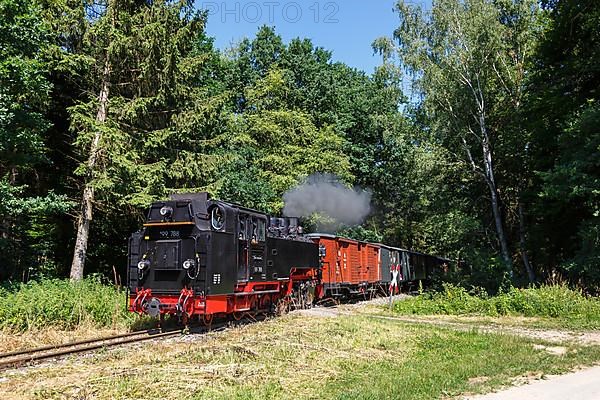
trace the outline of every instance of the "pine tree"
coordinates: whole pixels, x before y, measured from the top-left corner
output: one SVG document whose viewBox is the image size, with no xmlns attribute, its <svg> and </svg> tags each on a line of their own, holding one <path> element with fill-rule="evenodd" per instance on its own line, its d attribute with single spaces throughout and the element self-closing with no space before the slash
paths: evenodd
<svg viewBox="0 0 600 400">
<path fill-rule="evenodd" d="M 177 170 L 184 149 L 173 149 L 178 137 L 177 117 L 198 102 L 198 90 L 194 89 L 191 74 L 195 67 L 202 65 L 203 55 L 194 54 L 195 46 L 202 34 L 205 19 L 203 15 L 193 10 L 191 1 L 172 2 L 163 0 L 151 2 L 127 0 L 108 0 L 100 16 L 91 26 L 86 35 L 84 52 L 92 60 L 88 73 L 90 92 L 98 95 L 71 108 L 72 129 L 77 135 L 75 144 L 80 151 L 83 160 L 76 173 L 83 178 L 83 184 L 76 242 L 71 272 L 71 279 L 82 279 L 93 210 L 99 201 L 113 212 L 121 212 L 128 207 L 139 207 L 147 204 L 154 198 L 165 196 L 169 189 L 170 171 Z"/>
</svg>

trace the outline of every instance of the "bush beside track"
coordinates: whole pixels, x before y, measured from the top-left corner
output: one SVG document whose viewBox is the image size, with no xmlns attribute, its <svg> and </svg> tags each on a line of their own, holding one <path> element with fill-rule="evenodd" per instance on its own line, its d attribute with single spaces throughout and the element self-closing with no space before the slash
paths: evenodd
<svg viewBox="0 0 600 400">
<path fill-rule="evenodd" d="M 63 329 L 73 329 L 83 324 L 90 324 L 97 327 L 108 327 L 129 326 L 136 318 L 125 310 L 125 294 L 123 290 L 102 283 L 98 277 L 91 277 L 79 282 L 73 282 L 69 280 L 46 280 L 0 288 L 0 329 L 6 329 L 21 331 L 51 327 Z"/>
<path fill-rule="evenodd" d="M 103 283 L 98 277 L 91 277 L 79 282 L 73 282 L 69 280 L 47 280 L 16 285 L 9 287 L 0 287 L 0 328 L 21 331 L 51 327 L 63 329 L 74 329 L 83 324 L 109 328 L 132 326 L 137 317 L 125 310 L 125 291 Z M 585 296 L 579 291 L 571 289 L 563 285 L 524 289 L 512 288 L 506 292 L 491 297 L 483 290 L 468 290 L 445 283 L 441 292 L 424 293 L 416 297 L 394 303 L 393 311 L 400 314 L 435 315 L 467 315 L 495 317 L 500 316 L 513 316 L 536 317 L 559 320 L 569 327 L 591 328 L 600 328 L 600 299 Z"/>
<path fill-rule="evenodd" d="M 435 315 L 470 315 L 495 317 L 500 316 L 513 316 L 536 317 L 563 320 L 568 326 L 586 328 L 600 328 L 600 299 L 585 296 L 581 291 L 571 289 L 564 285 L 547 286 L 523 289 L 512 288 L 495 296 L 490 296 L 483 290 L 474 289 L 470 292 L 463 288 L 449 284 L 444 284 L 442 291 L 422 294 L 416 297 L 397 302 L 393 305 L 393 311 L 402 314 Z"/>
</svg>

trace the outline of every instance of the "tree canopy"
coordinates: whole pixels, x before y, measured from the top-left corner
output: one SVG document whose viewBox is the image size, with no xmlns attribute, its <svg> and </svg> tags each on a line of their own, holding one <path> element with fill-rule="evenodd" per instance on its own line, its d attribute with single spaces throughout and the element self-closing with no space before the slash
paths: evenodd
<svg viewBox="0 0 600 400">
<path fill-rule="evenodd" d="M 0 0 L 0 253 L 0 279 L 23 280 L 44 277 L 123 272 L 127 236 L 139 226 L 146 205 L 177 191 L 208 191 L 213 196 L 276 214 L 282 211 L 284 193 L 314 173 L 334 174 L 343 182 L 372 191 L 372 213 L 361 226 L 347 227 L 342 234 L 450 257 L 464 266 L 460 279 L 495 290 L 504 280 L 525 284 L 559 276 L 595 291 L 600 285 L 600 106 L 598 102 L 600 78 L 600 3 L 592 0 L 436 0 L 429 11 L 405 0 L 397 1 L 398 27 L 386 37 L 374 38 L 373 49 L 381 55 L 381 65 L 369 74 L 332 59 L 332 52 L 301 36 L 286 43 L 273 27 L 264 26 L 226 51 L 217 49 L 205 30 L 208 15 L 188 1 L 93 0 Z"/>
</svg>

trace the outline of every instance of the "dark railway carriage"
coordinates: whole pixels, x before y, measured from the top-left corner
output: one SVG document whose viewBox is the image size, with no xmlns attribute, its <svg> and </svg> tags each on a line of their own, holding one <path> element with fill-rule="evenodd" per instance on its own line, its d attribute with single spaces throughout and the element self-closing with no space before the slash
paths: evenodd
<svg viewBox="0 0 600 400">
<path fill-rule="evenodd" d="M 436 275 L 444 275 L 447 271 L 450 261 L 447 259 L 407 250 L 393 247 L 382 244 L 376 244 L 379 248 L 379 268 L 381 285 L 387 289 L 389 288 L 396 270 L 396 281 L 398 289 L 403 286 L 408 287 L 421 281 L 426 284 L 432 280 Z"/>
<path fill-rule="evenodd" d="M 142 230 L 132 235 L 129 244 L 128 286 L 130 291 L 130 310 L 155 316 L 169 314 L 188 318 L 197 316 L 207 322 L 216 314 L 240 314 L 271 310 L 278 305 L 286 305 L 291 302 L 310 303 L 315 295 L 320 296 L 319 276 L 319 250 L 317 245 L 302 236 L 297 219 L 271 218 L 262 213 L 233 204 L 209 199 L 206 193 L 173 195 L 170 200 L 151 204 Z"/>
<path fill-rule="evenodd" d="M 400 250 L 402 254 L 403 280 L 409 282 L 416 282 L 420 281 L 427 282 L 431 281 L 435 277 L 447 273 L 449 262 L 450 260 L 413 251 Z"/>
<path fill-rule="evenodd" d="M 402 281 L 401 262 L 401 254 L 400 249 L 395 248 L 381 244 L 379 244 L 380 250 L 380 270 L 381 282 L 387 287 L 391 283 L 393 275 L 392 271 L 398 270 L 398 282 Z"/>
</svg>

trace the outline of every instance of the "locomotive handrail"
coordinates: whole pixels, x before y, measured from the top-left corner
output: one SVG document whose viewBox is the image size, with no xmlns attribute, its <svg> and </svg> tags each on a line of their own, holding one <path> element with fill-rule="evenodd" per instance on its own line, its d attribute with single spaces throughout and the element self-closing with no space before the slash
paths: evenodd
<svg viewBox="0 0 600 400">
<path fill-rule="evenodd" d="M 144 227 L 161 226 L 166 226 L 185 225 L 195 225 L 195 222 L 191 221 L 177 221 L 173 222 L 169 222 L 151 223 L 147 223 L 143 224 Z"/>
</svg>

